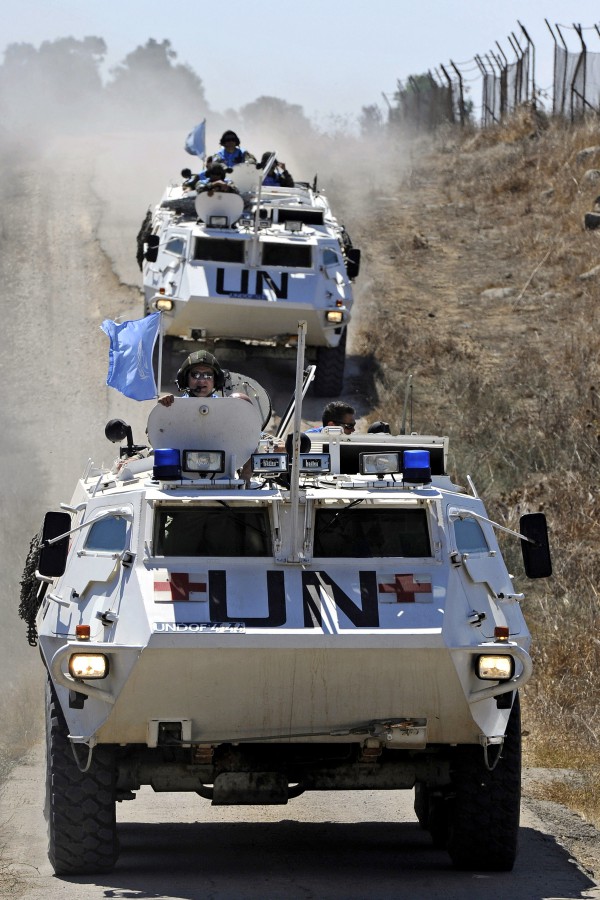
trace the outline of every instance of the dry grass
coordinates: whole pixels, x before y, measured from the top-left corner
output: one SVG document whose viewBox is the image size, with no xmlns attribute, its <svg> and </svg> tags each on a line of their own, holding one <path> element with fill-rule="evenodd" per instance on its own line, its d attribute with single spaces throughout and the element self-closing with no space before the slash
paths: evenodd
<svg viewBox="0 0 600 900">
<path fill-rule="evenodd" d="M 597 676 L 600 669 L 600 544 L 598 471 L 600 467 L 600 338 L 598 300 L 600 277 L 580 278 L 600 263 L 600 232 L 585 232 L 583 215 L 592 208 L 600 187 L 584 173 L 600 163 L 600 156 L 578 159 L 578 151 L 600 143 L 597 118 L 572 127 L 556 121 L 537 123 L 528 110 L 509 124 L 474 136 L 444 134 L 396 189 L 396 204 L 390 207 L 383 232 L 373 220 L 364 227 L 372 285 L 368 302 L 369 327 L 354 336 L 358 352 L 372 351 L 373 321 L 377 321 L 378 403 L 371 418 L 400 423 L 407 377 L 414 375 L 413 426 L 417 431 L 449 434 L 457 480 L 471 474 L 492 515 L 513 527 L 523 511 L 545 510 L 549 518 L 555 575 L 547 583 L 516 581 L 527 594 L 524 609 L 534 637 L 535 676 L 524 692 L 525 746 L 527 764 L 581 770 L 581 781 L 558 782 L 544 788 L 545 796 L 565 802 L 600 825 L 600 690 Z M 514 543 L 505 547 L 511 571 L 522 571 Z"/>
</svg>

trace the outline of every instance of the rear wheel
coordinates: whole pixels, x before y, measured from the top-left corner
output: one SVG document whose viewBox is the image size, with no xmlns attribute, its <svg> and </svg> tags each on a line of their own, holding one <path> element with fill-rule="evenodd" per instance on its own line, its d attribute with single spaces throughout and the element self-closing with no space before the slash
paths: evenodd
<svg viewBox="0 0 600 900">
<path fill-rule="evenodd" d="M 434 846 L 439 849 L 443 849 L 447 846 L 448 830 L 447 800 L 445 796 L 440 790 L 434 791 L 425 784 L 417 781 L 415 788 L 414 810 L 421 828 L 430 832 Z"/>
<path fill-rule="evenodd" d="M 94 748 L 90 765 L 86 772 L 82 772 L 76 762 L 68 735 L 68 729 L 54 689 L 48 680 L 46 699 L 47 763 L 46 798 L 49 844 L 48 855 L 56 875 L 90 874 L 112 870 L 116 862 L 119 850 L 117 835 L 115 807 L 116 771 L 114 748 L 106 745 L 99 745 Z M 88 755 L 87 748 L 75 747 L 81 756 L 80 766 L 85 767 Z"/>
<path fill-rule="evenodd" d="M 511 871 L 516 858 L 520 811 L 521 779 L 521 732 L 519 699 L 517 694 L 511 712 L 500 758 L 491 772 L 486 766 L 481 747 L 458 747 L 452 770 L 452 792 L 447 802 L 448 822 L 448 838 L 447 849 L 456 868 L 467 870 Z"/>
<path fill-rule="evenodd" d="M 317 353 L 317 366 L 313 386 L 313 391 L 316 396 L 339 396 L 343 388 L 346 348 L 346 331 L 345 329 L 337 347 L 319 347 Z"/>
</svg>

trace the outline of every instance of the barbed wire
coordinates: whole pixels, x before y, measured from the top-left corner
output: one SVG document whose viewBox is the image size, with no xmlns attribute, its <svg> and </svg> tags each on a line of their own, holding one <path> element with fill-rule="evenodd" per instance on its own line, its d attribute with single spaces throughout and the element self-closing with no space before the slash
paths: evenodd
<svg viewBox="0 0 600 900">
<path fill-rule="evenodd" d="M 460 62 L 453 60 L 434 69 L 435 78 L 429 69 L 430 86 L 425 80 L 410 76 L 404 85 L 400 79 L 392 98 L 399 106 L 393 108 L 396 119 L 415 116 L 428 127 L 435 127 L 438 117 L 444 115 L 452 121 L 458 116 L 464 125 L 466 107 L 470 122 L 475 111 L 480 111 L 482 126 L 496 123 L 526 102 L 547 101 L 552 97 L 553 113 L 558 108 L 563 114 L 568 106 L 571 115 L 591 109 L 600 114 L 600 53 L 588 50 L 583 41 L 583 32 L 594 32 L 600 39 L 600 23 L 589 26 L 554 24 L 564 46 L 560 46 L 549 22 L 545 20 L 555 44 L 553 81 L 551 85 L 537 85 L 535 78 L 535 45 L 525 27 L 517 20 L 520 31 L 518 38 L 513 30 L 507 39 L 514 57 L 510 62 L 498 40 L 495 49 Z M 581 43 L 581 49 L 577 51 L 568 50 L 560 29 L 576 32 Z M 472 94 L 475 84 L 482 85 L 482 99 L 480 105 L 471 98 L 465 104 L 465 94 Z M 574 59 L 564 61 L 562 69 L 557 75 L 561 54 Z M 431 111 L 429 118 L 426 108 L 428 91 L 430 96 Z M 446 100 L 440 101 L 441 92 L 449 92 Z M 555 94 L 562 90 L 562 95 L 557 99 Z"/>
</svg>

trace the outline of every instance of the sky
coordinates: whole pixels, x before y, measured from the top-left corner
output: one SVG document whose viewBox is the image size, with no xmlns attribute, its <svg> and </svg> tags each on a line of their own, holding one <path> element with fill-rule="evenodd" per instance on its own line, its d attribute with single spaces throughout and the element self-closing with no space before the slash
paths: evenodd
<svg viewBox="0 0 600 900">
<path fill-rule="evenodd" d="M 498 51 L 497 41 L 511 62 L 514 58 L 507 36 L 514 32 L 524 47 L 519 21 L 524 25 L 536 49 L 536 83 L 543 88 L 552 88 L 553 40 L 544 20 L 566 26 L 562 33 L 569 48 L 576 52 L 581 46 L 572 23 L 583 25 L 588 51 L 600 53 L 600 37 L 592 26 L 600 23 L 599 0 L 464 0 L 455 3 L 448 0 L 267 0 L 257 3 L 229 0 L 220 4 L 210 0 L 11 0 L 0 0 L 2 16 L 1 51 L 10 43 L 29 43 L 37 47 L 45 40 L 71 36 L 80 39 L 89 35 L 103 37 L 108 47 L 106 70 L 120 62 L 127 54 L 150 38 L 170 40 L 179 63 L 188 63 L 202 79 L 209 104 L 216 111 L 238 108 L 262 95 L 274 96 L 302 106 L 307 116 L 324 126 L 328 120 L 358 118 L 363 106 L 375 104 L 385 109 L 384 94 L 391 96 L 400 80 L 455 61 L 471 86 L 476 110 L 481 102 L 475 56 Z"/>
</svg>

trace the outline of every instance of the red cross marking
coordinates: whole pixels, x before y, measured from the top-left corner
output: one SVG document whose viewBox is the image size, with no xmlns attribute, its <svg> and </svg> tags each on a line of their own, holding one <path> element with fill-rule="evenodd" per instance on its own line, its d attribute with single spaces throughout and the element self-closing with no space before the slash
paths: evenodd
<svg viewBox="0 0 600 900">
<path fill-rule="evenodd" d="M 396 602 L 403 603 L 415 603 L 415 593 L 432 593 L 432 588 L 431 581 L 419 583 L 415 582 L 413 574 L 394 574 L 394 582 L 379 583 L 378 587 L 379 593 L 394 593 L 396 596 Z"/>
<path fill-rule="evenodd" d="M 164 581 L 155 581 L 154 586 L 155 593 L 170 593 L 170 598 L 163 598 L 172 602 L 182 602 L 191 600 L 190 594 L 193 592 L 200 593 L 206 593 L 207 589 L 206 582 L 191 582 L 189 573 L 171 573 L 170 580 Z"/>
</svg>

